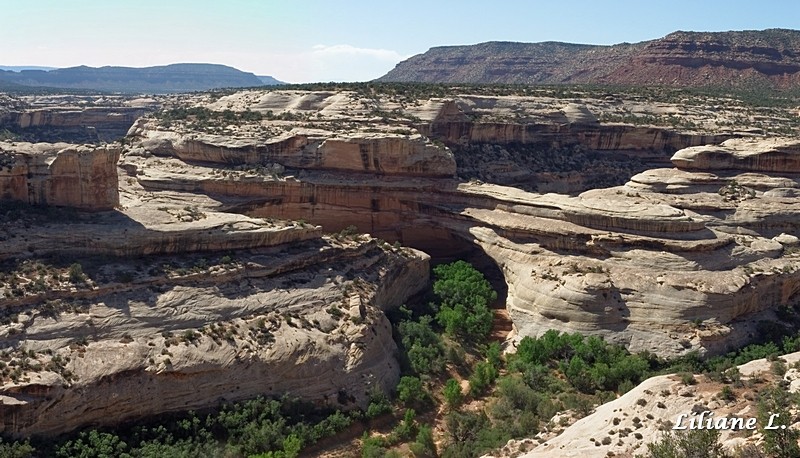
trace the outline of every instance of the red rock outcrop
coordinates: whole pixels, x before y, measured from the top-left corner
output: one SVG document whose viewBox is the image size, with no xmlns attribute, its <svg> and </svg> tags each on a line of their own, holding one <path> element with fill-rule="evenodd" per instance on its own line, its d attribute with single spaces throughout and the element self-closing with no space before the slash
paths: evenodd
<svg viewBox="0 0 800 458">
<path fill-rule="evenodd" d="M 120 151 L 118 147 L 110 146 L 71 145 L 66 143 L 52 144 L 9 143 L 0 143 L 0 199 L 20 201 L 28 204 L 64 206 L 93 211 L 107 210 L 115 208 L 119 203 L 117 167 Z"/>
<path fill-rule="evenodd" d="M 663 85 L 689 87 L 762 85 L 788 89 L 800 82 L 800 30 L 770 29 L 760 31 L 700 32 L 675 32 L 659 39 L 632 44 L 624 43 L 611 46 L 598 46 L 551 42 L 537 43 L 492 42 L 473 45 L 437 47 L 400 63 L 379 81 L 446 83 L 567 84 L 578 83 L 632 85 Z"/>
</svg>

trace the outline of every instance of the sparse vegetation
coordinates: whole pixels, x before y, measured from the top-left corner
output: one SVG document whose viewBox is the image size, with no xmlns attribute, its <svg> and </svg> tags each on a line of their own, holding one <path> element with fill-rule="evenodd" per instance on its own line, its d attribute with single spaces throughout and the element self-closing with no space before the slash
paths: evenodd
<svg viewBox="0 0 800 458">
<path fill-rule="evenodd" d="M 689 458 L 693 457 L 700 458 L 729 458 L 729 454 L 727 454 L 719 440 L 720 431 L 712 429 L 702 429 L 700 430 L 691 430 L 680 433 L 671 432 L 666 434 L 660 441 L 654 443 L 648 444 L 648 452 L 645 458 L 673 458 L 684 457 Z"/>
<path fill-rule="evenodd" d="M 88 456 L 216 456 L 245 457 L 250 456 L 297 457 L 302 449 L 313 444 L 322 438 L 333 435 L 345 429 L 354 421 L 354 417 L 335 411 L 316 409 L 299 401 L 288 398 L 277 400 L 258 398 L 253 400 L 226 405 L 203 414 L 192 412 L 164 417 L 155 424 L 141 424 L 116 430 L 90 429 L 53 441 L 37 440 L 30 441 L 4 442 L 0 439 L 0 455 L 15 457 L 42 456 L 65 457 Z"/>
</svg>

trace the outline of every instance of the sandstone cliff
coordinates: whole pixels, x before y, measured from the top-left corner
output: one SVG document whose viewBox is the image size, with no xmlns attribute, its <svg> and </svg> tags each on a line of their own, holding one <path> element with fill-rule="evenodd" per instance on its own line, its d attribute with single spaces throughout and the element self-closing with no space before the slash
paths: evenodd
<svg viewBox="0 0 800 458">
<path fill-rule="evenodd" d="M 119 148 L 108 146 L 100 147 L 72 145 L 63 143 L 55 144 L 41 144 L 7 143 L 0 143 L 0 197 L 4 200 L 13 200 L 36 205 L 46 205 L 63 206 L 95 211 L 112 209 L 119 204 L 116 166 L 120 152 Z"/>
<path fill-rule="evenodd" d="M 143 191 L 135 182 L 123 181 L 120 212 L 68 215 L 69 221 L 51 212 L 24 215 L 16 221 L 4 221 L 1 259 L 11 268 L 0 279 L 0 335 L 4 365 L 0 372 L 0 432 L 18 437 L 59 434 L 86 425 L 109 425 L 172 411 L 184 411 L 262 395 L 291 395 L 322 404 L 346 408 L 364 406 L 372 389 L 387 390 L 396 384 L 399 372 L 391 330 L 383 311 L 395 308 L 428 283 L 428 255 L 411 249 L 393 247 L 365 236 L 334 239 L 322 236 L 318 225 L 265 220 L 215 211 L 220 202 L 194 194 Z"/>
<path fill-rule="evenodd" d="M 111 142 L 121 139 L 138 118 L 155 110 L 159 102 L 153 98 L 127 98 L 117 95 L 68 95 L 55 94 L 46 96 L 19 96 L 10 100 L 0 102 L 3 106 L 0 110 L 0 129 L 6 139 L 31 142 L 45 142 L 92 143 Z"/>
<path fill-rule="evenodd" d="M 5 358 L 22 370 L 0 378 L 0 432 L 17 436 L 59 434 L 87 424 L 112 424 L 171 411 L 202 408 L 221 402 L 250 398 L 260 395 L 290 395 L 332 406 L 364 405 L 371 389 L 387 390 L 396 384 L 399 374 L 389 323 L 380 309 L 389 309 L 427 282 L 427 257 L 418 253 L 385 251 L 374 242 L 324 242 L 292 245 L 300 253 L 288 254 L 285 248 L 241 253 L 226 265 L 210 261 L 208 267 L 184 275 L 177 270 L 165 275 L 136 273 L 122 258 L 106 268 L 123 269 L 133 273 L 132 283 L 107 282 L 93 276 L 90 291 L 73 293 L 56 300 L 50 295 L 6 302 L 23 317 L 0 331 L 6 343 Z M 389 297 L 377 287 L 385 283 L 393 283 L 396 297 Z M 143 258 L 153 266 L 168 260 Z"/>
<path fill-rule="evenodd" d="M 221 212 L 222 202 L 195 192 L 147 191 L 136 182 L 137 168 L 124 163 L 117 181 L 118 148 L 14 143 L 14 154 L 7 154 L 8 198 L 15 199 L 17 190 L 30 190 L 37 203 L 70 205 L 66 208 L 5 206 L 0 214 L 0 258 L 4 265 L 0 283 L 0 433 L 21 437 L 59 434 L 87 425 L 110 425 L 172 411 L 184 411 L 262 395 L 292 395 L 316 403 L 344 408 L 364 407 L 372 389 L 387 391 L 396 384 L 399 372 L 391 330 L 383 311 L 395 308 L 428 283 L 428 256 L 409 248 L 395 248 L 367 237 L 324 238 L 320 227 L 300 222 L 275 221 Z M 101 189 L 116 196 L 115 211 L 87 213 L 74 210 L 103 208 L 85 205 L 92 188 L 73 178 L 95 177 L 84 164 L 105 159 L 114 176 Z M 85 200 L 70 202 L 70 196 L 82 196 Z"/>
<path fill-rule="evenodd" d="M 665 166 L 671 150 L 682 148 L 671 158 L 678 169 L 629 170 L 626 185 L 589 191 L 573 196 L 529 193 L 512 187 L 426 176 L 411 179 L 370 174 L 353 175 L 348 172 L 364 169 L 358 155 L 343 156 L 336 169 L 320 170 L 284 161 L 288 170 L 279 174 L 259 172 L 245 164 L 220 174 L 205 166 L 147 156 L 161 153 L 151 123 L 131 132 L 142 141 L 124 160 L 137 170 L 136 179 L 144 188 L 204 192 L 225 202 L 226 209 L 259 217 L 306 219 L 334 232 L 350 225 L 388 240 L 398 240 L 440 256 L 478 248 L 490 257 L 503 273 L 508 287 L 507 304 L 518 336 L 537 335 L 549 329 L 599 334 L 634 351 L 647 350 L 666 356 L 694 351 L 718 353 L 747 342 L 757 331 L 757 320 L 770 320 L 775 306 L 796 303 L 798 278 L 794 241 L 799 208 L 791 196 L 797 185 L 792 141 L 731 140 L 719 148 L 694 145 L 725 140 L 724 136 L 599 123 L 584 106 L 560 105 L 534 98 L 467 96 L 407 107 L 419 120 L 403 118 L 401 103 L 385 100 L 382 107 L 400 114 L 384 128 L 392 138 L 392 123 L 413 126 L 450 144 L 461 168 L 468 154 L 491 157 L 488 152 L 531 145 L 530 156 L 538 146 L 583 148 L 596 154 L 622 154 Z M 331 127 L 329 117 L 369 118 L 355 94 L 293 92 L 231 95 L 224 104 L 300 112 L 316 126 L 318 137 Z M 505 176 L 520 173 L 521 159 L 511 158 L 503 170 L 489 159 L 486 164 Z M 537 177 L 553 163 L 528 163 Z M 729 163 L 738 163 L 738 171 L 719 168 Z M 587 167 L 572 156 L 573 168 Z M 302 131 L 293 125 L 286 139 Z M 716 159 L 709 163 L 705 151 L 712 151 Z M 241 160 L 263 161 L 256 154 Z M 517 113 L 513 122 L 506 113 Z M 233 149 L 237 140 L 227 140 Z"/>
<path fill-rule="evenodd" d="M 750 341 L 759 330 L 758 320 L 775 320 L 775 308 L 800 301 L 798 146 L 795 140 L 736 139 L 712 146 L 740 133 L 714 133 L 710 119 L 737 110 L 723 107 L 711 114 L 687 108 L 685 114 L 706 127 L 689 130 L 602 120 L 631 106 L 640 113 L 678 113 L 675 106 L 601 99 L 568 102 L 554 97 L 460 95 L 411 101 L 398 96 L 375 96 L 353 91 L 246 91 L 215 99 L 201 94 L 168 101 L 196 110 L 145 117 L 135 123 L 121 149 L 118 211 L 89 214 L 7 210 L 0 226 L 0 259 L 8 269 L 0 279 L 3 355 L 16 361 L 2 370 L 3 429 L 11 434 L 55 434 L 90 422 L 107 423 L 262 394 L 290 393 L 322 403 L 364 404 L 368 387 L 388 387 L 399 375 L 390 334 L 382 312 L 398 305 L 428 282 L 428 255 L 370 238 L 334 234 L 347 226 L 442 257 L 479 252 L 504 275 L 516 339 L 554 329 L 600 335 L 630 348 L 672 357 L 692 351 L 718 353 Z M 42 155 L 4 154 L 7 196 L 30 203 L 29 195 L 51 197 L 47 182 L 27 193 L 27 179 L 57 163 L 62 148 L 69 164 L 80 164 L 81 152 L 116 162 L 115 148 L 16 144 Z M 614 174 L 608 188 L 586 190 L 592 182 L 575 179 L 572 195 L 532 192 L 531 178 L 556 183 L 581 170 L 588 177 L 604 169 Z M 69 182 L 65 195 L 81 193 L 80 180 Z M 463 175 L 487 168 L 492 180 Z M 23 168 L 37 157 L 50 158 L 35 168 Z M 116 173 L 103 189 L 117 189 Z M 81 261 L 83 274 L 69 266 Z"/>
</svg>

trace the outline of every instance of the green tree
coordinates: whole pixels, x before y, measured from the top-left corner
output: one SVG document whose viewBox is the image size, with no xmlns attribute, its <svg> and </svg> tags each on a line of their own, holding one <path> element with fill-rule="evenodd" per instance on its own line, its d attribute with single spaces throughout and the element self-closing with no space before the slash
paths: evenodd
<svg viewBox="0 0 800 458">
<path fill-rule="evenodd" d="M 22 441 L 6 442 L 0 436 L 0 458 L 26 458 L 32 456 L 35 450 L 30 444 L 28 440 Z"/>
<path fill-rule="evenodd" d="M 388 451 L 386 441 L 381 437 L 370 437 L 366 431 L 362 439 L 362 458 L 385 458 Z"/>
<path fill-rule="evenodd" d="M 302 441 L 298 436 L 291 434 L 284 439 L 283 444 L 283 450 L 277 451 L 270 451 L 255 455 L 250 455 L 249 458 L 297 458 L 302 448 Z"/>
<path fill-rule="evenodd" d="M 81 264 L 77 263 L 73 263 L 69 269 L 68 276 L 70 282 L 76 284 L 85 282 L 86 278 L 82 268 Z"/>
<path fill-rule="evenodd" d="M 502 354 L 502 350 L 498 342 L 490 342 L 486 349 L 486 358 L 489 363 L 498 370 L 502 368 L 503 363 Z"/>
<path fill-rule="evenodd" d="M 427 398 L 427 394 L 424 389 L 422 382 L 418 377 L 412 376 L 403 376 L 400 380 L 397 386 L 397 395 L 399 400 L 404 404 L 408 406 L 422 404 Z"/>
<path fill-rule="evenodd" d="M 392 434 L 396 441 L 406 441 L 413 437 L 417 434 L 416 413 L 413 409 L 407 409 L 404 414 L 404 419 L 393 429 Z"/>
<path fill-rule="evenodd" d="M 433 437 L 433 432 L 431 427 L 427 425 L 421 425 L 417 434 L 416 441 L 410 445 L 410 449 L 415 456 L 419 458 L 434 458 L 437 453 L 435 443 Z"/>
<path fill-rule="evenodd" d="M 493 315 L 488 305 L 497 298 L 497 294 L 483 275 L 468 263 L 464 261 L 457 261 L 453 263 L 441 265 L 434 268 L 434 273 L 437 279 L 434 283 L 434 292 L 440 301 L 439 310 L 436 317 L 439 324 L 445 328 L 445 332 L 450 335 L 463 337 L 476 342 L 484 341 L 491 330 Z"/>
<path fill-rule="evenodd" d="M 404 349 L 408 359 L 408 363 L 413 371 L 419 374 L 427 374 L 436 373 L 442 370 L 444 366 L 443 355 L 444 357 L 444 351 L 440 336 L 431 327 L 432 318 L 429 316 L 421 316 L 418 322 L 407 320 L 400 323 L 398 330 L 401 337 L 401 343 Z"/>
<path fill-rule="evenodd" d="M 772 387 L 760 392 L 758 407 L 758 415 L 761 431 L 764 435 L 764 449 L 770 456 L 778 458 L 788 458 L 800 456 L 800 448 L 797 443 L 800 438 L 800 432 L 790 427 L 792 422 L 790 408 L 794 401 L 793 396 L 786 390 L 779 387 Z M 778 428 L 774 429 L 765 429 L 770 423 Z"/>
<path fill-rule="evenodd" d="M 450 408 L 456 408 L 460 405 L 463 400 L 463 396 L 461 387 L 459 381 L 453 378 L 447 379 L 447 381 L 443 389 L 443 393 L 445 400 L 447 404 Z"/>
<path fill-rule="evenodd" d="M 481 298 L 486 305 L 496 299 L 497 295 L 483 275 L 467 262 L 461 260 L 448 264 L 440 265 L 434 268 L 434 273 L 437 279 L 434 284 L 434 292 L 444 305 L 452 306 L 459 303 L 464 303 L 475 297 Z"/>
<path fill-rule="evenodd" d="M 60 457 L 105 458 L 129 457 L 127 444 L 120 439 L 116 434 L 101 432 L 94 430 L 87 432 L 82 432 L 77 439 L 66 442 L 65 444 L 56 451 L 56 456 Z"/>
<path fill-rule="evenodd" d="M 494 382 L 498 375 L 498 370 L 488 362 L 483 361 L 476 364 L 473 374 L 469 379 L 470 385 L 470 394 L 477 396 L 481 394 Z"/>
</svg>

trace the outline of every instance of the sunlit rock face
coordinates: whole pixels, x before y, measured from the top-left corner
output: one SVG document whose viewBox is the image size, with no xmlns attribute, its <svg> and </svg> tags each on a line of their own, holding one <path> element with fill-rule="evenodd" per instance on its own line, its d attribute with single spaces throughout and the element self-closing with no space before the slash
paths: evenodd
<svg viewBox="0 0 800 458">
<path fill-rule="evenodd" d="M 96 211 L 112 209 L 119 204 L 117 180 L 117 167 L 120 151 L 118 147 L 79 145 L 74 145 L 63 143 L 50 144 L 42 143 L 33 144 L 0 142 L 0 198 L 30 204 L 72 207 L 78 209 Z"/>
<path fill-rule="evenodd" d="M 726 140 L 735 134 L 602 122 L 601 110 L 618 109 L 616 100 L 565 101 L 552 98 L 465 95 L 419 99 L 375 97 L 349 91 L 247 91 L 216 97 L 193 95 L 165 101 L 201 114 L 167 119 L 163 113 L 138 119 L 122 144 L 95 147 L 60 144 L 1 143 L 0 198 L 9 201 L 70 207 L 67 212 L 20 213 L 2 223 L 0 258 L 14 274 L 0 278 L 1 351 L 21 369 L 4 371 L 0 383 L 0 431 L 15 435 L 56 434 L 88 424 L 111 424 L 160 413 L 205 407 L 262 394 L 290 394 L 325 405 L 349 407 L 365 404 L 371 389 L 392 387 L 399 374 L 390 328 L 383 312 L 400 306 L 429 282 L 429 255 L 442 259 L 479 254 L 501 271 L 507 287 L 506 306 L 514 323 L 512 341 L 552 329 L 598 335 L 636 350 L 672 357 L 690 352 L 719 353 L 752 340 L 762 331 L 760 321 L 774 320 L 779 306 L 798 303 L 799 172 L 793 140 Z M 608 186 L 594 186 L 601 174 L 608 175 Z M 82 264 L 84 273 L 70 271 L 74 263 Z"/>
</svg>

